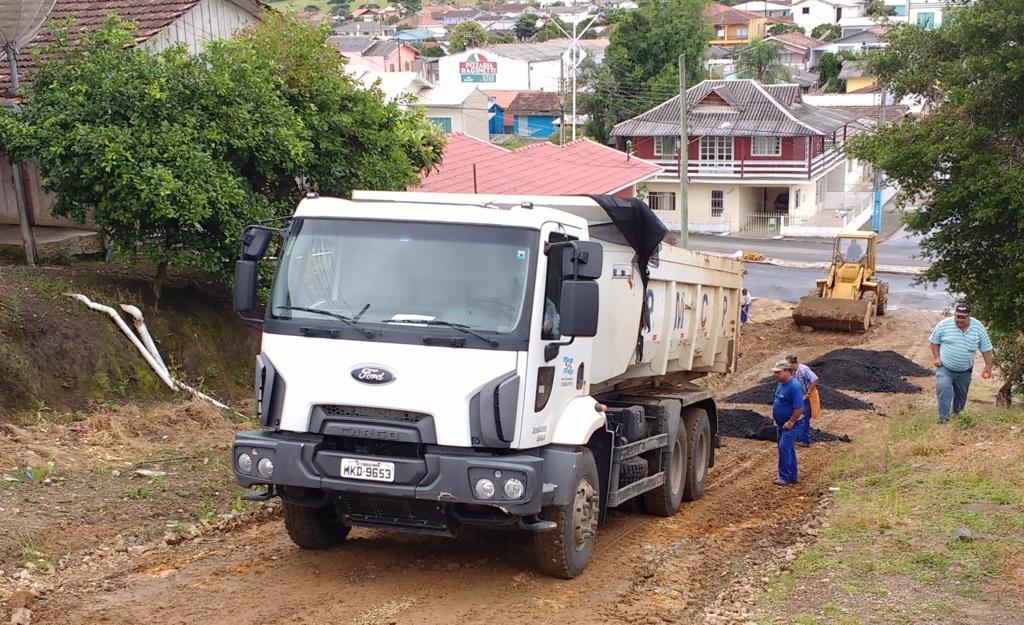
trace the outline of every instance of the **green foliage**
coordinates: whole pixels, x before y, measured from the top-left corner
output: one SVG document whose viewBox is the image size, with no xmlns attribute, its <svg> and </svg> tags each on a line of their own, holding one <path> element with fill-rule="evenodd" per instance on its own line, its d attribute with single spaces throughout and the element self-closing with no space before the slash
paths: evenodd
<svg viewBox="0 0 1024 625">
<path fill-rule="evenodd" d="M 516 40 L 514 33 L 505 32 L 500 33 L 495 33 L 488 36 L 488 45 L 503 44 L 514 43 Z"/>
<path fill-rule="evenodd" d="M 700 0 L 643 0 L 639 8 L 619 17 L 601 66 L 585 63 L 580 69 L 580 77 L 587 88 L 578 94 L 578 110 L 589 117 L 585 133 L 600 142 L 607 142 L 613 124 L 635 116 L 679 94 L 678 58 L 681 53 L 686 55 L 687 84 L 692 85 L 704 79 L 703 59 L 711 33 L 703 14 L 705 3 Z"/>
<path fill-rule="evenodd" d="M 525 41 L 531 39 L 536 33 L 538 29 L 536 24 L 539 18 L 536 14 L 528 12 L 524 12 L 514 25 L 514 32 L 516 37 L 521 41 Z"/>
<path fill-rule="evenodd" d="M 420 50 L 420 55 L 424 57 L 437 58 L 445 56 L 445 51 L 441 46 L 435 45 L 434 46 L 424 47 Z"/>
<path fill-rule="evenodd" d="M 390 4 L 396 7 L 402 17 L 407 17 L 416 13 L 421 10 L 422 6 L 421 0 L 396 0 Z"/>
<path fill-rule="evenodd" d="M 811 32 L 811 37 L 828 41 L 839 39 L 842 35 L 842 27 L 837 23 L 823 23 L 813 28 Z"/>
<path fill-rule="evenodd" d="M 896 10 L 895 6 L 887 4 L 884 0 L 870 0 L 865 10 L 865 15 L 872 17 L 882 17 L 891 16 L 896 14 Z"/>
<path fill-rule="evenodd" d="M 455 26 L 449 33 L 449 53 L 456 54 L 469 49 L 482 47 L 486 45 L 489 37 L 481 24 L 475 21 L 467 20 Z"/>
<path fill-rule="evenodd" d="M 927 30 L 911 25 L 895 25 L 885 37 L 889 45 L 870 56 L 867 68 L 898 100 L 909 94 L 927 99 L 933 107 L 922 119 L 908 119 L 851 142 L 851 154 L 880 168 L 910 196 L 921 198 L 919 210 L 906 213 L 907 229 L 924 235 L 921 248 L 932 263 L 922 280 L 947 279 L 950 291 L 963 293 L 978 318 L 988 323 L 992 332 L 1015 345 L 1024 329 L 1024 295 L 1019 286 L 1024 277 L 1024 124 L 1024 49 L 1019 45 L 1024 33 L 1024 15 L 1017 2 L 1009 0 L 980 0 L 975 5 L 955 11 L 956 20 L 947 20 L 941 29 Z"/>
<path fill-rule="evenodd" d="M 780 43 L 762 39 L 750 43 L 739 50 L 737 67 L 739 71 L 737 77 L 743 79 L 754 79 L 763 84 L 773 84 L 789 82 L 790 76 L 789 70 L 781 62 L 783 49 Z"/>
<path fill-rule="evenodd" d="M 243 226 L 260 219 L 288 213 L 309 187 L 331 195 L 348 196 L 353 189 L 403 189 L 416 181 L 419 172 L 439 162 L 444 137 L 417 112 L 402 111 L 396 103 L 385 104 L 379 91 L 362 89 L 344 71 L 344 62 L 326 39 L 328 32 L 268 11 L 261 22 L 226 40 L 210 41 L 197 56 L 181 45 L 157 52 L 134 46 L 134 26 L 113 16 L 74 42 L 67 34 L 75 27 L 71 19 L 54 28 L 55 43 L 36 50 L 37 65 L 22 112 L 0 114 L 0 139 L 19 160 L 38 159 L 47 190 L 57 193 L 52 213 L 82 223 L 88 216 L 107 233 L 116 252 L 129 260 L 143 259 L 156 269 L 153 292 L 158 296 L 169 269 L 196 266 L 229 282 Z"/>
<path fill-rule="evenodd" d="M 571 34 L 572 30 L 572 26 L 568 24 L 556 15 L 552 15 L 545 20 L 534 36 L 534 41 L 538 42 L 542 42 L 554 39 L 565 38 L 566 34 Z"/>
<path fill-rule="evenodd" d="M 806 34 L 806 29 L 795 24 L 779 23 L 774 23 L 767 29 L 767 34 L 770 36 L 776 36 L 788 33 L 797 32 L 801 34 Z"/>
</svg>

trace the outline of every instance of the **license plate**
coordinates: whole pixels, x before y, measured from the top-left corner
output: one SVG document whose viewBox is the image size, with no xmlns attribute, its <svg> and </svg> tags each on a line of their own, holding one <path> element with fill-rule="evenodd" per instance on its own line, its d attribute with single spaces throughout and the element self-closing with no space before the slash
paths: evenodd
<svg viewBox="0 0 1024 625">
<path fill-rule="evenodd" d="M 341 458 L 341 478 L 386 482 L 394 482 L 395 467 L 394 463 L 378 461 L 370 461 L 346 458 Z"/>
</svg>

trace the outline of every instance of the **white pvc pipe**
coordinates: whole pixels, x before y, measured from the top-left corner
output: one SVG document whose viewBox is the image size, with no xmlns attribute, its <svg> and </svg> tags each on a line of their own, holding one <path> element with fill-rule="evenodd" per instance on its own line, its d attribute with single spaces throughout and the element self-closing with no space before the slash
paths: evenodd
<svg viewBox="0 0 1024 625">
<path fill-rule="evenodd" d="M 113 308 L 92 302 L 89 298 L 81 294 L 68 294 L 69 296 L 82 302 L 91 308 L 105 313 L 112 317 L 121 330 L 132 342 L 150 365 L 158 375 L 172 390 L 176 390 L 175 384 L 171 379 L 166 369 L 160 366 L 146 348 L 139 340 L 120 316 Z"/>
<path fill-rule="evenodd" d="M 169 370 L 162 359 L 154 342 L 145 324 L 141 310 L 133 305 L 121 304 L 121 309 L 130 315 L 134 320 L 135 327 L 143 343 L 163 370 L 169 374 Z"/>
</svg>

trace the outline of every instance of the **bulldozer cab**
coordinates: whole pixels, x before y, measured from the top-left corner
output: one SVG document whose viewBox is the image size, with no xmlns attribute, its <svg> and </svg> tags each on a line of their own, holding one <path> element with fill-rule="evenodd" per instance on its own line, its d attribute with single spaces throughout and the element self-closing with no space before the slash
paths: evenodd
<svg viewBox="0 0 1024 625">
<path fill-rule="evenodd" d="M 834 246 L 833 261 L 838 265 L 853 263 L 861 264 L 869 273 L 873 273 L 875 262 L 875 249 L 876 235 L 872 232 L 867 233 L 853 233 L 841 235 L 835 239 Z"/>
</svg>

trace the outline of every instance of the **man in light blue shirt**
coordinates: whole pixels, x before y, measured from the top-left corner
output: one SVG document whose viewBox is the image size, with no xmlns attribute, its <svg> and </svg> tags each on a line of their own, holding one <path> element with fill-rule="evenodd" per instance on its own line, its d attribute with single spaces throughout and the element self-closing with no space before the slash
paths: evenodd
<svg viewBox="0 0 1024 625">
<path fill-rule="evenodd" d="M 986 330 L 982 324 L 971 317 L 971 307 L 966 304 L 959 304 L 954 308 L 954 317 L 944 319 L 937 324 L 929 338 L 936 368 L 936 394 L 938 406 L 938 418 L 940 423 L 948 422 L 951 414 L 959 414 L 966 404 L 976 353 L 980 349 L 985 363 L 983 376 L 988 377 L 991 373 L 992 359 L 992 344 Z"/>
</svg>

